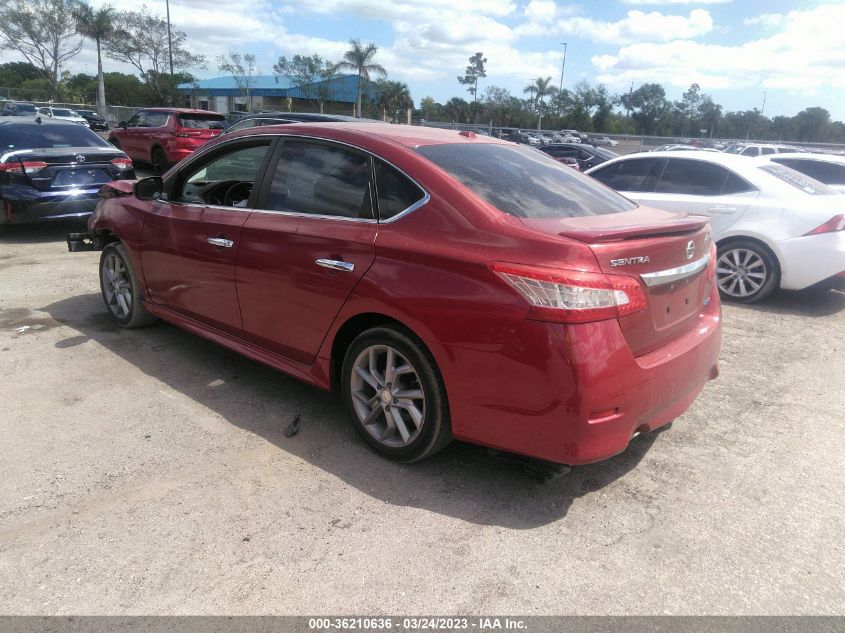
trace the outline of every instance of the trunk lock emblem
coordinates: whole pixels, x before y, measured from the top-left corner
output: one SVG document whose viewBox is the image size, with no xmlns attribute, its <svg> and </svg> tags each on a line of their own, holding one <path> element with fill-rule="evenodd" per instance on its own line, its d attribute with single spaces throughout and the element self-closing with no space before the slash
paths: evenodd
<svg viewBox="0 0 845 633">
<path fill-rule="evenodd" d="M 76 162 L 81 163 L 86 161 L 86 157 L 85 156 L 81 154 L 78 154 L 74 157 Z"/>
<path fill-rule="evenodd" d="M 693 240 L 690 240 L 687 244 L 685 252 L 686 259 L 692 259 L 695 253 L 695 245 Z"/>
</svg>

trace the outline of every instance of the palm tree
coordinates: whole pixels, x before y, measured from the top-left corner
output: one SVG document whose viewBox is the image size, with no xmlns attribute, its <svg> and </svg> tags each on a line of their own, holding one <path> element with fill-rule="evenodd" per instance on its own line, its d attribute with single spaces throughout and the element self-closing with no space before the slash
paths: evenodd
<svg viewBox="0 0 845 633">
<path fill-rule="evenodd" d="M 544 98 L 554 96 L 558 90 L 552 83 L 552 77 L 543 78 L 538 76 L 532 83 L 525 87 L 524 93 L 531 94 L 533 103 L 538 112 L 538 129 L 540 129 L 542 118 L 542 111 L 544 104 Z"/>
<path fill-rule="evenodd" d="M 357 101 L 356 116 L 362 117 L 362 85 L 361 78 L 368 87 L 371 73 L 383 77 L 387 75 L 386 70 L 379 64 L 372 61 L 378 49 L 373 42 L 364 46 L 359 39 L 351 39 L 349 42 L 351 47 L 344 55 L 342 60 L 336 65 L 336 69 L 352 70 L 358 74 L 359 78 L 357 85 Z"/>
<path fill-rule="evenodd" d="M 101 53 L 101 42 L 114 31 L 115 9 L 108 4 L 95 10 L 88 4 L 80 3 L 74 15 L 77 24 L 76 29 L 78 33 L 95 41 L 97 49 L 98 65 L 98 79 L 97 108 L 100 116 L 106 117 L 106 107 L 104 81 Z"/>
<path fill-rule="evenodd" d="M 395 115 L 401 110 L 405 110 L 412 109 L 414 104 L 407 84 L 398 81 L 378 80 L 375 85 L 376 99 L 376 103 L 382 111 L 382 117 L 386 121 L 388 112 L 390 113 L 392 122 L 398 122 Z"/>
</svg>

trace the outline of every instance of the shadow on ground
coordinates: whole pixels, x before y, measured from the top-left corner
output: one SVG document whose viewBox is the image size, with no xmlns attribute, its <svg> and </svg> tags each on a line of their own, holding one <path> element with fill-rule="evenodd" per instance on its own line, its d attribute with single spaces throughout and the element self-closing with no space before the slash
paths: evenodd
<svg viewBox="0 0 845 633">
<path fill-rule="evenodd" d="M 0 228 L 0 250 L 4 244 L 31 244 L 60 242 L 64 244 L 68 232 L 85 232 L 87 218 L 82 220 L 46 222 L 36 224 L 6 225 Z"/>
<path fill-rule="evenodd" d="M 745 305 L 733 303 L 728 305 L 738 308 L 757 312 L 812 317 L 822 317 L 831 316 L 845 310 L 845 279 L 839 288 L 833 289 L 811 288 L 799 291 L 778 291 L 759 303 Z"/>
<path fill-rule="evenodd" d="M 420 508 L 474 523 L 524 529 L 545 525 L 564 517 L 575 499 L 610 485 L 636 467 L 659 435 L 654 433 L 634 439 L 626 452 L 602 463 L 573 469 L 569 474 L 544 484 L 519 467 L 492 458 L 484 448 L 458 443 L 420 464 L 402 465 L 386 461 L 370 451 L 354 431 L 339 399 L 163 322 L 137 331 L 120 329 L 106 312 L 97 293 L 61 300 L 42 309 L 55 320 L 79 332 L 56 343 L 56 347 L 65 349 L 83 345 L 93 340 L 144 372 L 221 415 L 230 423 L 255 434 L 385 503 Z M 301 431 L 292 438 L 284 438 L 284 430 L 298 414 L 301 419 Z"/>
</svg>

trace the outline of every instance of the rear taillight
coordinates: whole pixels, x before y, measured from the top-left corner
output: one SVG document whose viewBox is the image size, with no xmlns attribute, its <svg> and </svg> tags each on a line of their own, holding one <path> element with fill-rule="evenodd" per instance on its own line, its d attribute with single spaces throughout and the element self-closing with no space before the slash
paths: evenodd
<svg viewBox="0 0 845 633">
<path fill-rule="evenodd" d="M 845 214 L 840 214 L 833 217 L 823 224 L 804 234 L 804 236 L 808 236 L 821 234 L 841 231 L 845 230 Z"/>
<path fill-rule="evenodd" d="M 41 161 L 25 161 L 21 162 L 0 163 L 0 172 L 23 174 L 21 173 L 32 174 L 37 173 L 48 166 L 48 163 Z"/>
<path fill-rule="evenodd" d="M 112 160 L 111 163 L 121 170 L 131 169 L 133 165 L 132 160 L 127 157 L 119 157 Z"/>
<path fill-rule="evenodd" d="M 529 318 L 562 323 L 582 323 L 624 316 L 645 309 L 647 305 L 644 291 L 639 281 L 633 277 L 576 271 L 561 270 L 525 265 L 496 262 L 490 268 L 511 285 L 530 305 Z"/>
</svg>

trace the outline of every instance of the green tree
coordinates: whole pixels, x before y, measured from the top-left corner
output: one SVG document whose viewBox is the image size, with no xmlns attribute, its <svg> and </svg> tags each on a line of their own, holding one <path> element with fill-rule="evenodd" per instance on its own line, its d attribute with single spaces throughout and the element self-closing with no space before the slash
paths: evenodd
<svg viewBox="0 0 845 633">
<path fill-rule="evenodd" d="M 486 72 L 485 65 L 487 61 L 482 52 L 477 52 L 468 59 L 469 63 L 466 68 L 464 76 L 457 77 L 457 80 L 460 84 L 468 86 L 467 90 L 473 97 L 473 102 L 477 102 L 478 79 L 486 77 Z"/>
<path fill-rule="evenodd" d="M 258 73 L 256 62 L 256 54 L 249 52 L 242 54 L 229 51 L 228 56 L 222 55 L 217 58 L 218 71 L 222 72 L 226 72 L 231 74 L 241 94 L 246 100 L 248 109 L 252 111 L 252 88 L 255 82 L 255 77 Z"/>
<path fill-rule="evenodd" d="M 73 14 L 76 21 L 76 29 L 78 33 L 93 40 L 96 44 L 98 69 L 97 74 L 97 107 L 99 115 L 106 117 L 106 110 L 105 85 L 103 71 L 101 50 L 103 41 L 110 36 L 114 28 L 114 23 L 116 12 L 109 4 L 95 10 L 90 5 L 81 3 Z"/>
<path fill-rule="evenodd" d="M 116 61 L 130 65 L 137 69 L 141 77 L 153 96 L 153 100 L 159 103 L 166 103 L 173 100 L 172 81 L 169 77 L 168 23 L 159 16 L 151 14 L 145 5 L 138 11 L 124 11 L 117 14 L 113 33 L 105 42 L 106 56 Z M 201 55 L 192 55 L 185 46 L 187 36 L 183 31 L 172 30 L 172 51 L 173 69 L 186 71 L 192 68 L 205 68 L 205 58 Z"/>
<path fill-rule="evenodd" d="M 547 97 L 553 97 L 558 90 L 552 83 L 552 79 L 550 76 L 545 78 L 541 77 L 537 77 L 533 82 L 524 88 L 523 92 L 531 95 L 531 99 L 538 116 L 538 129 L 540 129 L 546 105 L 544 99 Z"/>
<path fill-rule="evenodd" d="M 635 123 L 638 133 L 649 135 L 655 134 L 659 127 L 660 120 L 671 107 L 665 96 L 665 91 L 660 84 L 648 83 L 641 86 L 636 90 L 622 95 L 620 99 L 623 106 L 633 112 L 631 116 Z"/>
<path fill-rule="evenodd" d="M 378 49 L 373 42 L 363 46 L 359 39 L 350 39 L 350 49 L 344 53 L 343 59 L 334 66 L 339 70 L 351 70 L 357 73 L 359 80 L 357 84 L 357 99 L 356 116 L 362 117 L 362 80 L 368 88 L 371 74 L 386 78 L 387 71 L 379 64 L 372 61 Z"/>
<path fill-rule="evenodd" d="M 420 103 L 420 117 L 428 121 L 436 120 L 438 113 L 438 108 L 439 106 L 431 96 L 425 96 Z"/>
<path fill-rule="evenodd" d="M 386 120 L 387 113 L 390 113 L 392 122 L 399 122 L 396 114 L 400 111 L 406 111 L 413 108 L 413 102 L 407 84 L 398 81 L 378 80 L 375 85 L 376 101 L 377 105 L 382 109 L 382 117 Z"/>
<path fill-rule="evenodd" d="M 59 95 L 60 66 L 78 53 L 82 46 L 82 38 L 77 38 L 76 23 L 73 16 L 79 5 L 78 0 L 4 0 L 0 13 L 0 49 L 17 51 L 47 80 L 51 97 L 57 100 Z"/>
<path fill-rule="evenodd" d="M 279 58 L 273 68 L 276 76 L 286 76 L 290 78 L 293 85 L 301 89 L 307 100 L 318 100 L 321 114 L 324 110 L 324 103 L 331 98 L 332 83 L 330 82 L 337 76 L 336 65 L 316 54 L 311 56 L 305 56 L 296 54 L 290 60 L 283 56 Z"/>
</svg>

